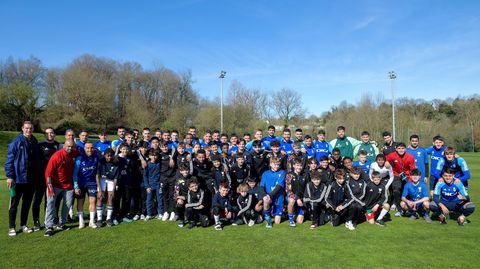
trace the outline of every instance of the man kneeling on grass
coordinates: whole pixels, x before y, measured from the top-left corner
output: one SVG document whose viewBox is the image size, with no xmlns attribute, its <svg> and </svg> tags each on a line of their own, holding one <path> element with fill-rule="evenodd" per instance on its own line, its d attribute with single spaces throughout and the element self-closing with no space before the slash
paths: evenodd
<svg viewBox="0 0 480 269">
<path fill-rule="evenodd" d="M 424 218 L 427 223 L 430 223 L 431 221 L 429 214 L 429 199 L 428 186 L 424 181 L 420 181 L 421 171 L 417 169 L 411 170 L 411 177 L 412 181 L 406 183 L 403 191 L 401 205 L 402 209 L 410 215 L 410 219 L 413 220 L 417 219 L 420 215 Z"/>
<path fill-rule="evenodd" d="M 438 218 L 441 224 L 446 224 L 446 220 L 450 213 L 451 212 L 456 212 L 461 214 L 457 220 L 458 225 L 463 226 L 465 221 L 465 217 L 469 216 L 474 212 L 475 208 L 474 204 L 471 202 L 467 192 L 463 184 L 454 182 L 454 171 L 450 169 L 443 170 L 443 182 L 438 182 L 435 187 L 433 201 L 430 205 L 430 208 Z"/>
</svg>

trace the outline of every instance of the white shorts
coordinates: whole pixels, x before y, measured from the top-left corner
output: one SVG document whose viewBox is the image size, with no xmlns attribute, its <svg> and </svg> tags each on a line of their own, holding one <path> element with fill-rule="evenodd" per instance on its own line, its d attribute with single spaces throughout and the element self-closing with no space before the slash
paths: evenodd
<svg viewBox="0 0 480 269">
<path fill-rule="evenodd" d="M 114 181 L 110 180 L 100 179 L 100 184 L 102 192 L 108 191 L 109 192 L 113 192 L 115 190 L 114 187 Z"/>
</svg>

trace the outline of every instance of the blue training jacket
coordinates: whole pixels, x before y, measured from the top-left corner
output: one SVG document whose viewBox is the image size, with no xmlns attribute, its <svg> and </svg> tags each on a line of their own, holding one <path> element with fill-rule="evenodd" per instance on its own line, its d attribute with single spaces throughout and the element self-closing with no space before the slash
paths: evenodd
<svg viewBox="0 0 480 269">
<path fill-rule="evenodd" d="M 7 158 L 4 166 L 6 177 L 14 180 L 16 184 L 24 184 L 28 183 L 27 177 L 28 163 L 28 154 L 30 146 L 25 136 L 21 132 L 8 146 Z M 35 137 L 31 136 L 33 148 L 34 147 L 32 151 L 36 160 L 34 163 L 36 164 L 36 173 L 33 175 L 29 175 L 32 177 L 39 177 L 43 178 L 42 174 L 42 170 L 40 167 L 40 156 L 38 148 L 38 143 Z"/>
</svg>

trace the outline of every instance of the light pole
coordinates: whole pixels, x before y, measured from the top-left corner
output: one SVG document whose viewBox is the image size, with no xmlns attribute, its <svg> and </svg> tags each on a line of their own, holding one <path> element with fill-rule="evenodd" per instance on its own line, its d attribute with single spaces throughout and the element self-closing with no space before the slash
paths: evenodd
<svg viewBox="0 0 480 269">
<path fill-rule="evenodd" d="M 391 81 L 391 85 L 392 101 L 392 140 L 395 141 L 396 134 L 395 127 L 395 96 L 394 92 L 395 80 L 397 77 L 396 73 L 393 71 L 389 71 L 388 74 Z"/>
<path fill-rule="evenodd" d="M 223 81 L 225 77 L 226 73 L 226 71 L 222 71 L 224 70 L 220 71 L 219 79 L 220 79 L 221 98 L 221 102 L 220 117 L 221 133 L 223 133 Z"/>
</svg>

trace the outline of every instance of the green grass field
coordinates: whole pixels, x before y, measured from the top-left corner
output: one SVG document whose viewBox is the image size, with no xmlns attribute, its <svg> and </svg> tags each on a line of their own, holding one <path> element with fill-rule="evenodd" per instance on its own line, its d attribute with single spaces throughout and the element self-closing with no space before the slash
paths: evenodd
<svg viewBox="0 0 480 269">
<path fill-rule="evenodd" d="M 30 234 L 20 234 L 12 238 L 8 237 L 8 192 L 4 181 L 0 181 L 0 254 L 0 268 L 94 267 L 137 268 L 280 268 L 293 266 L 297 268 L 473 268 L 479 268 L 478 261 L 480 230 L 480 213 L 476 212 L 468 219 L 472 222 L 460 228 L 453 219 L 446 225 L 441 225 L 437 222 L 427 224 L 421 220 L 411 221 L 406 218 L 393 218 L 385 228 L 363 224 L 359 225 L 356 231 L 350 231 L 341 226 L 334 228 L 329 224 L 312 231 L 308 229 L 310 222 L 291 229 L 285 222 L 269 230 L 262 225 L 233 227 L 229 226 L 222 231 L 216 231 L 211 227 L 205 229 L 197 228 L 190 230 L 179 228 L 173 223 L 154 220 L 148 222 L 140 221 L 109 228 L 79 230 L 75 228 L 65 232 L 60 232 L 49 238 L 43 237 L 43 231 Z M 462 153 L 469 165 L 473 176 L 470 187 L 470 194 L 473 201 L 479 206 L 480 186 L 477 179 L 480 172 L 480 154 Z M 7 143 L 16 133 L 0 132 L 0 161 L 3 166 Z M 3 167 L 1 178 L 4 179 Z"/>
</svg>

